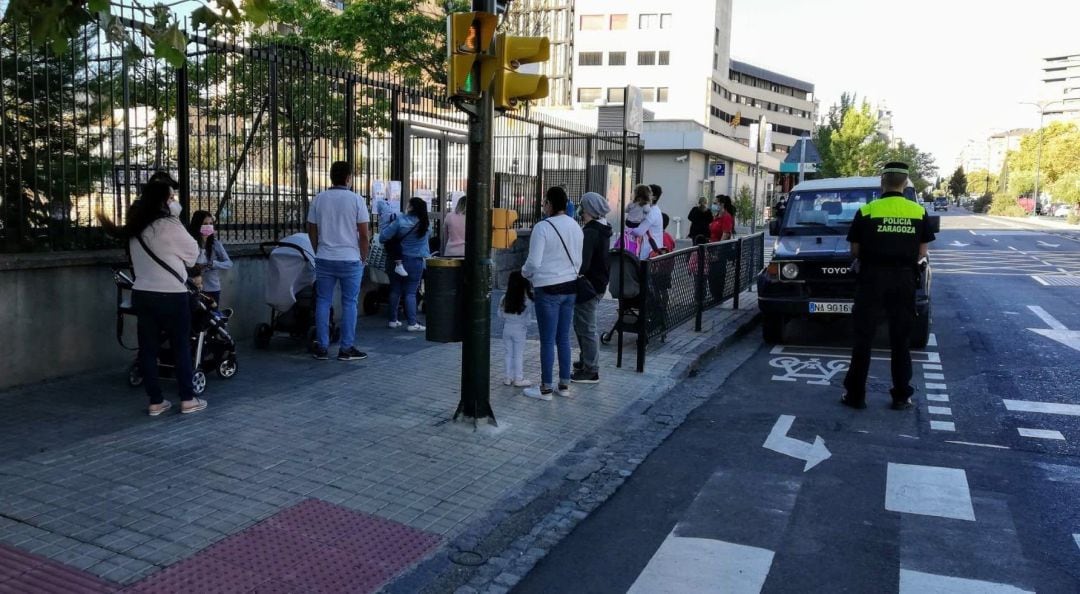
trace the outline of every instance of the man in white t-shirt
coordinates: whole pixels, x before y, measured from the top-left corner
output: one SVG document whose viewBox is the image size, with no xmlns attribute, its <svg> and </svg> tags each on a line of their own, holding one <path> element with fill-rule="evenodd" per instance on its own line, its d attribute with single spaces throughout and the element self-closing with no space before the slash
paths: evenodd
<svg viewBox="0 0 1080 594">
<path fill-rule="evenodd" d="M 339 161 L 332 164 L 330 171 L 332 187 L 318 194 L 310 205 L 307 221 L 308 232 L 315 254 L 316 278 L 316 343 L 313 357 L 322 360 L 328 359 L 330 309 L 335 287 L 340 283 L 342 307 L 341 320 L 342 332 L 338 360 L 363 360 L 368 356 L 354 347 L 357 316 L 357 304 L 365 262 L 368 256 L 370 231 L 369 227 L 370 215 L 363 199 L 350 190 L 352 175 L 349 162 Z"/>
</svg>

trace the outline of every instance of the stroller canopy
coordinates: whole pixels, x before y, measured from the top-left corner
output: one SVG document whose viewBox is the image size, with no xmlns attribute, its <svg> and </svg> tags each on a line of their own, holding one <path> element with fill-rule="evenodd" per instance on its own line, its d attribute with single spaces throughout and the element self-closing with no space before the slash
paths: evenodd
<svg viewBox="0 0 1080 594">
<path fill-rule="evenodd" d="M 641 293 L 642 263 L 634 253 L 624 249 L 613 249 L 609 251 L 608 260 L 610 269 L 609 290 L 613 298 L 624 300 L 637 299 Z"/>
<path fill-rule="evenodd" d="M 306 233 L 296 233 L 281 240 L 269 255 L 269 260 L 266 293 L 267 303 L 276 310 L 281 312 L 288 311 L 297 301 L 296 296 L 298 292 L 311 287 L 315 280 L 314 255 L 309 237 Z"/>
</svg>

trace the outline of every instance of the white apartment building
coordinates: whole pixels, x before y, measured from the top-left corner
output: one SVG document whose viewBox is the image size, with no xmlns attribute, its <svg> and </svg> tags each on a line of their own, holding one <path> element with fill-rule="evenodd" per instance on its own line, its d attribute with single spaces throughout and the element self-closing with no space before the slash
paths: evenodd
<svg viewBox="0 0 1080 594">
<path fill-rule="evenodd" d="M 800 80 L 737 60 L 731 60 L 727 80 L 722 82 L 714 82 L 711 95 L 710 128 L 721 134 L 734 137 L 745 145 L 749 142 L 752 124 L 758 123 L 763 116 L 771 126 L 773 131 L 773 152 L 784 156 L 799 138 L 812 135 L 818 112 L 818 105 L 814 95 L 814 85 Z M 733 126 L 732 121 L 737 121 L 739 125 Z"/>
<path fill-rule="evenodd" d="M 1029 129 L 1014 129 L 1005 131 L 994 133 L 983 139 L 970 139 L 961 152 L 957 160 L 957 165 L 962 167 L 967 172 L 990 169 L 988 170 L 996 175 L 1002 171 L 1009 151 L 1018 151 L 1023 137 L 1033 131 Z"/>
<path fill-rule="evenodd" d="M 1045 85 L 1045 100 L 1059 102 L 1047 107 L 1045 112 L 1048 121 L 1062 120 L 1080 122 L 1080 53 L 1045 58 L 1043 69 L 1044 73 L 1043 78 Z"/>
</svg>

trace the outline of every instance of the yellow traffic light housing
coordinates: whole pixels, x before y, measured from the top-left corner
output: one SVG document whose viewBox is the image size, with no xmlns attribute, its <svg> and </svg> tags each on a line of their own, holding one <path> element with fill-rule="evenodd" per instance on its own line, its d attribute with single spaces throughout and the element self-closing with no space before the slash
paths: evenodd
<svg viewBox="0 0 1080 594">
<path fill-rule="evenodd" d="M 517 239 L 517 235 L 514 227 L 518 218 L 518 214 L 514 209 L 500 208 L 492 208 L 492 247 L 498 249 L 509 249 Z"/>
<path fill-rule="evenodd" d="M 449 98 L 457 98 L 478 99 L 491 82 L 491 78 L 485 75 L 482 63 L 490 52 L 498 21 L 496 14 L 480 12 L 452 13 L 447 18 L 447 94 Z"/>
<path fill-rule="evenodd" d="M 485 63 L 483 77 L 487 80 L 494 79 L 494 103 L 496 109 L 505 110 L 515 109 L 520 102 L 548 97 L 549 87 L 547 76 L 517 72 L 520 65 L 543 62 L 549 60 L 550 48 L 549 38 L 543 37 L 519 37 L 500 34 L 495 38 L 495 61 Z"/>
</svg>

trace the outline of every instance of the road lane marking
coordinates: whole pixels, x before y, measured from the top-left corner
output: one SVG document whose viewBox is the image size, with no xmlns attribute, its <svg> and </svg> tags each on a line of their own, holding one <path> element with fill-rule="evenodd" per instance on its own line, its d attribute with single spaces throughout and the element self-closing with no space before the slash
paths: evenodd
<svg viewBox="0 0 1080 594">
<path fill-rule="evenodd" d="M 1012 246 L 1008 246 L 1009 249 L 1015 251 L 1019 252 L 1020 251 L 1016 248 Z"/>
<path fill-rule="evenodd" d="M 956 577 L 931 574 L 901 568 L 899 582 L 899 594 L 924 594 L 928 593 L 947 594 L 1036 594 L 1031 591 L 1021 589 L 1011 585 Z"/>
<path fill-rule="evenodd" d="M 1047 325 L 1054 330 L 1069 330 L 1066 326 L 1048 313 L 1040 306 L 1029 305 L 1028 308 Z"/>
<path fill-rule="evenodd" d="M 1012 449 L 1008 446 L 1004 446 L 993 444 L 988 444 L 972 442 L 960 441 L 946 440 L 946 443 L 951 443 L 953 444 L 966 445 L 998 449 Z"/>
<path fill-rule="evenodd" d="M 936 334 L 934 333 L 930 333 L 929 338 L 927 342 L 927 346 L 934 347 L 938 346 Z"/>
<path fill-rule="evenodd" d="M 847 347 L 835 347 L 792 345 L 776 345 L 771 349 L 770 354 L 775 355 L 784 355 L 814 357 L 825 357 L 843 359 L 850 359 L 851 349 Z M 940 353 L 932 351 L 920 351 L 912 350 L 911 354 L 913 358 L 913 363 L 941 363 Z M 871 359 L 881 361 L 891 361 L 890 349 L 873 349 Z M 873 353 L 881 353 L 875 357 Z"/>
<path fill-rule="evenodd" d="M 1043 439 L 1062 440 L 1064 442 L 1065 438 L 1061 432 L 1054 430 L 1049 430 L 1029 428 L 1021 428 L 1023 427 L 1017 429 L 1019 434 L 1024 437 L 1029 437 Z"/>
<path fill-rule="evenodd" d="M 1074 534 L 1073 536 L 1078 548 L 1080 548 L 1080 534 Z"/>
<path fill-rule="evenodd" d="M 954 422 L 949 421 L 931 420 L 930 423 L 931 430 L 953 432 L 955 431 L 955 426 Z"/>
<path fill-rule="evenodd" d="M 1032 278 L 1044 286 L 1049 286 L 1049 283 L 1041 278 L 1042 277 L 1034 275 L 1030 278 Z"/>
<path fill-rule="evenodd" d="M 947 385 L 942 383 L 927 383 L 925 386 L 927 390 L 947 390 Z"/>
<path fill-rule="evenodd" d="M 930 370 L 939 371 L 943 369 L 942 365 L 938 364 L 932 364 L 924 363 L 922 365 L 925 370 Z"/>
<path fill-rule="evenodd" d="M 664 541 L 628 591 L 628 594 L 714 592 L 720 584 L 726 592 L 744 593 L 760 592 L 767 578 L 775 553 L 766 549 L 702 538 L 678 537 L 672 533 Z"/>
<path fill-rule="evenodd" d="M 929 392 L 926 396 L 927 400 L 937 402 L 949 402 L 949 398 L 948 394 L 929 394 Z"/>
<path fill-rule="evenodd" d="M 1003 401 L 1007 410 L 1018 412 L 1029 412 L 1051 414 L 1057 414 L 1073 416 L 1080 416 L 1080 405 L 1049 402 L 1029 401 L 1004 399 Z"/>
<path fill-rule="evenodd" d="M 950 407 L 938 406 L 928 406 L 928 411 L 930 414 L 948 416 L 952 415 Z"/>
<path fill-rule="evenodd" d="M 944 374 L 940 373 L 924 373 L 924 378 L 928 380 L 944 380 L 945 378 Z"/>
<path fill-rule="evenodd" d="M 975 517 L 966 472 L 962 469 L 895 463 L 890 462 L 888 466 L 885 499 L 885 507 L 888 511 L 975 521 Z"/>
</svg>

